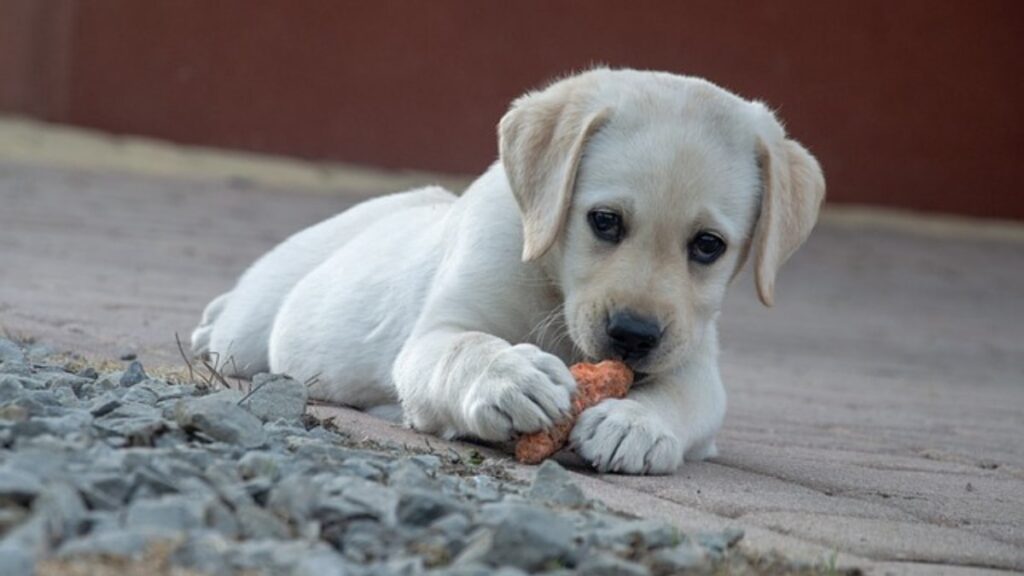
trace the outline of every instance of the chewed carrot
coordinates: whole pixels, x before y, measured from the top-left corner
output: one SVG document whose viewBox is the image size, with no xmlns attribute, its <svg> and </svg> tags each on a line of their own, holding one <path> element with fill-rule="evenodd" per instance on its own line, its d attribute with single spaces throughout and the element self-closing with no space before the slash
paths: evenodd
<svg viewBox="0 0 1024 576">
<path fill-rule="evenodd" d="M 580 363 L 572 366 L 570 370 L 577 382 L 577 390 L 573 400 L 571 415 L 566 420 L 556 423 L 552 428 L 521 437 L 516 445 L 515 454 L 517 461 L 528 464 L 537 464 L 559 451 L 566 443 L 579 414 L 607 398 L 624 398 L 633 382 L 634 375 L 629 367 L 619 361 L 604 361 L 597 364 Z"/>
</svg>

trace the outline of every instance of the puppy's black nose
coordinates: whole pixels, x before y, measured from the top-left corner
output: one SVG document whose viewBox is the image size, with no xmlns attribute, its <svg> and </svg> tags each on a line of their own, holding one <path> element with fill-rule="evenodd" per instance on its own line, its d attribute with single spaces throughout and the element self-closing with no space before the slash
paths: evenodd
<svg viewBox="0 0 1024 576">
<path fill-rule="evenodd" d="M 656 321 L 638 316 L 628 312 L 618 312 L 611 316 L 607 324 L 606 332 L 610 339 L 611 348 L 626 361 L 641 359 L 646 356 L 658 345 L 662 330 Z"/>
</svg>

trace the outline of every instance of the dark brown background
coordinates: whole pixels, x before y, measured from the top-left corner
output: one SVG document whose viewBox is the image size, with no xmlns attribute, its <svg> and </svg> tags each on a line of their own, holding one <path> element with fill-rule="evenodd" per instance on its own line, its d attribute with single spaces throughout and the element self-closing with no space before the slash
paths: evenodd
<svg viewBox="0 0 1024 576">
<path fill-rule="evenodd" d="M 870 203 L 1024 220 L 1024 194 L 1019 190 L 1024 133 L 1024 84 L 1020 59 L 1024 45 L 1024 1 L 872 0 L 841 2 L 813 0 L 751 1 L 545 1 L 489 2 L 469 0 L 406 1 L 258 0 L 0 0 L 0 109 L 114 132 L 150 135 L 177 141 L 384 166 L 475 173 L 495 158 L 494 126 L 510 99 L 556 75 L 597 63 L 668 70 L 699 75 L 777 108 L 793 134 L 818 156 L 826 170 L 831 201 Z"/>
</svg>

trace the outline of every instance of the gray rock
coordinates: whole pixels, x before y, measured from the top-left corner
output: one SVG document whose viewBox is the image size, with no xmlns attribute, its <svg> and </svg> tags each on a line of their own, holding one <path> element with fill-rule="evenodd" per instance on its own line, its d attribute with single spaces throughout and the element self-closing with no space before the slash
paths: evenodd
<svg viewBox="0 0 1024 576">
<path fill-rule="evenodd" d="M 569 473 L 560 465 L 553 460 L 547 460 L 539 468 L 527 493 L 528 498 L 532 500 L 565 506 L 576 507 L 586 504 L 587 500 L 582 490 L 572 480 Z"/>
<path fill-rule="evenodd" d="M 369 566 L 365 572 L 365 576 L 422 576 L 425 572 L 424 563 L 422 558 L 416 557 L 391 559 Z"/>
<path fill-rule="evenodd" d="M 84 527 L 87 513 L 85 504 L 78 492 L 71 485 L 61 482 L 50 484 L 37 498 L 32 505 L 33 513 L 43 518 L 46 525 L 48 536 L 58 542 L 78 535 Z"/>
<path fill-rule="evenodd" d="M 632 550 L 649 550 L 678 544 L 681 540 L 681 536 L 677 528 L 661 521 L 649 520 L 639 520 L 627 521 L 613 522 L 610 526 L 597 529 L 587 535 L 585 539 L 587 544 L 593 547 L 615 551 Z"/>
<path fill-rule="evenodd" d="M 468 514 L 468 507 L 455 499 L 435 491 L 420 489 L 407 489 L 402 492 L 399 498 L 397 509 L 398 520 L 404 525 L 419 526 L 427 526 L 435 521 L 451 514 Z"/>
<path fill-rule="evenodd" d="M 388 484 L 393 487 L 400 488 L 426 488 L 434 484 L 432 474 L 428 473 L 422 466 L 407 459 L 402 459 L 391 465 L 388 474 Z"/>
<path fill-rule="evenodd" d="M 111 392 L 108 392 L 91 400 L 87 405 L 90 414 L 96 417 L 102 417 L 112 412 L 123 405 L 119 395 Z"/>
<path fill-rule="evenodd" d="M 14 527 L 22 523 L 29 516 L 29 510 L 19 506 L 5 505 L 0 508 L 0 534 L 5 534 Z"/>
<path fill-rule="evenodd" d="M 450 540 L 460 540 L 467 536 L 471 524 L 469 520 L 466 516 L 459 514 L 451 514 L 442 517 L 431 524 L 431 528 L 447 537 Z"/>
<path fill-rule="evenodd" d="M 91 510 L 87 512 L 83 520 L 83 532 L 87 533 L 108 531 L 121 528 L 121 519 L 119 514 L 112 511 Z"/>
<path fill-rule="evenodd" d="M 35 560 L 30 551 L 16 546 L 0 544 L 0 574 L 11 576 L 31 576 L 36 573 L 35 566 Z"/>
<path fill-rule="evenodd" d="M 147 378 L 146 374 L 141 363 L 133 360 L 123 372 L 121 375 L 119 382 L 120 386 L 125 387 L 131 387 L 141 382 Z"/>
<path fill-rule="evenodd" d="M 62 406 L 74 408 L 78 408 L 81 404 L 77 396 L 70 387 L 62 387 L 52 388 L 48 388 L 53 392 L 56 399 Z"/>
<path fill-rule="evenodd" d="M 352 566 L 346 561 L 345 557 L 332 550 L 326 549 L 317 549 L 304 557 L 287 572 L 291 576 L 347 576 L 354 573 Z"/>
<path fill-rule="evenodd" d="M 23 506 L 29 505 L 39 494 L 43 487 L 41 478 L 29 472 L 5 467 L 0 469 L 0 500 L 8 501 Z"/>
<path fill-rule="evenodd" d="M 235 513 L 241 536 L 247 539 L 264 539 L 268 538 L 285 539 L 291 537 L 291 531 L 286 523 L 274 514 L 267 510 L 254 505 L 246 505 L 238 508 Z"/>
<path fill-rule="evenodd" d="M 234 389 L 223 389 L 205 395 L 201 394 L 195 397 L 195 399 L 218 400 L 238 404 L 243 399 L 244 395 L 240 390 Z"/>
<path fill-rule="evenodd" d="M 390 552 L 397 544 L 394 531 L 390 530 L 377 521 L 364 519 L 351 521 L 336 528 L 339 534 L 335 534 L 331 527 L 327 527 L 327 532 L 323 537 L 341 549 L 346 558 L 354 562 L 361 563 L 387 558 Z"/>
<path fill-rule="evenodd" d="M 565 562 L 571 558 L 573 547 L 573 527 L 568 521 L 547 509 L 516 502 L 501 502 L 485 505 L 482 512 L 483 520 L 486 527 L 473 535 L 471 541 L 458 557 L 455 563 L 483 562 L 493 566 L 510 565 L 528 571 L 538 570 L 554 562 Z"/>
<path fill-rule="evenodd" d="M 9 362 L 0 363 L 0 374 L 16 375 L 17 376 L 28 377 L 32 376 L 33 370 L 29 364 L 25 363 L 11 361 Z"/>
<path fill-rule="evenodd" d="M 29 419 L 29 412 L 25 407 L 11 403 L 0 405 L 0 424 L 5 423 L 11 423 L 24 422 Z"/>
<path fill-rule="evenodd" d="M 99 375 L 95 368 L 90 366 L 86 366 L 77 372 L 77 376 L 90 380 L 96 380 Z"/>
<path fill-rule="evenodd" d="M 132 499 L 155 498 L 165 494 L 172 494 L 180 492 L 179 482 L 165 470 L 155 467 L 137 467 L 132 474 L 132 487 L 130 495 Z"/>
<path fill-rule="evenodd" d="M 228 576 L 236 573 L 231 568 L 227 558 L 231 544 L 220 534 L 216 532 L 203 530 L 190 531 L 183 543 L 174 550 L 170 557 L 170 563 L 177 567 L 188 569 L 204 574 L 216 576 Z"/>
<path fill-rule="evenodd" d="M 40 514 L 32 514 L 28 519 L 4 535 L 3 539 L 0 543 L 0 555 L 7 556 L 15 568 L 22 568 L 27 561 L 33 564 L 51 551 L 51 544 L 48 532 L 47 520 L 45 516 Z M 20 554 L 16 551 L 21 551 L 25 554 Z"/>
<path fill-rule="evenodd" d="M 283 478 L 270 492 L 267 503 L 267 508 L 279 517 L 289 519 L 296 524 L 300 524 L 311 518 L 318 503 L 320 487 L 313 479 L 300 474 L 295 474 Z"/>
<path fill-rule="evenodd" d="M 232 462 L 216 461 L 209 464 L 203 472 L 203 477 L 207 482 L 211 484 L 230 502 L 234 502 L 234 498 L 242 498 L 241 502 L 247 502 L 243 487 L 241 476 L 238 473 L 237 467 Z"/>
<path fill-rule="evenodd" d="M 338 494 L 345 500 L 361 511 L 360 516 L 368 516 L 391 526 L 395 522 L 399 497 L 395 491 L 385 486 L 359 478 L 349 478 L 341 477 L 333 479 L 325 487 L 325 492 L 329 497 Z"/>
<path fill-rule="evenodd" d="M 290 438 L 308 438 L 309 433 L 301 423 L 282 420 L 278 420 L 265 423 L 264 427 L 268 434 L 272 436 L 276 440 L 283 442 L 287 444 Z"/>
<path fill-rule="evenodd" d="M 219 499 L 214 498 L 210 500 L 206 508 L 205 517 L 206 525 L 229 538 L 235 539 L 241 534 L 241 527 L 239 522 L 233 511 Z"/>
<path fill-rule="evenodd" d="M 697 568 L 706 565 L 709 561 L 707 553 L 700 547 L 689 541 L 685 541 L 679 545 L 658 550 L 651 554 L 647 561 L 652 572 L 658 576 L 663 576 Z"/>
<path fill-rule="evenodd" d="M 71 540 L 63 544 L 57 551 L 57 557 L 62 558 L 68 558 L 82 556 L 86 557 L 104 555 L 109 556 L 135 558 L 141 558 L 145 551 L 155 542 L 164 541 L 177 542 L 181 537 L 180 533 L 150 528 L 121 528 L 112 530 L 91 533 L 83 537 Z"/>
<path fill-rule="evenodd" d="M 466 494 L 480 502 L 496 502 L 502 498 L 502 492 L 500 484 L 491 477 L 481 475 L 477 475 L 464 480 L 461 486 Z"/>
<path fill-rule="evenodd" d="M 130 443 L 138 445 L 151 445 L 156 435 L 167 429 L 168 424 L 163 418 L 161 411 L 152 407 L 141 404 L 124 404 L 96 419 L 93 423 L 94 427 L 107 433 L 125 437 Z"/>
<path fill-rule="evenodd" d="M 126 529 L 150 528 L 175 532 L 203 528 L 206 524 L 206 510 L 209 503 L 187 496 L 171 494 L 154 499 L 138 500 L 131 503 L 126 513 L 124 523 Z"/>
<path fill-rule="evenodd" d="M 21 347 L 16 343 L 8 339 L 0 337 L 0 362 L 4 363 L 19 364 L 24 364 L 27 359 L 25 354 Z"/>
<path fill-rule="evenodd" d="M 63 406 L 57 396 L 52 391 L 46 390 L 31 390 L 22 388 L 24 390 L 4 406 L 15 406 L 24 409 L 30 417 L 48 416 L 47 417 L 64 415 L 67 411 Z"/>
<path fill-rule="evenodd" d="M 101 510 L 116 510 L 125 502 L 134 483 L 134 478 L 128 478 L 123 473 L 117 472 L 106 473 L 100 472 L 96 473 L 89 473 L 76 479 L 76 484 L 91 508 Z"/>
<path fill-rule="evenodd" d="M 355 457 L 350 457 L 341 464 L 337 469 L 339 473 L 364 479 L 376 482 L 382 481 L 385 475 L 384 468 L 366 459 Z"/>
<path fill-rule="evenodd" d="M 12 470 L 18 470 L 27 472 L 37 477 L 52 479 L 60 476 L 66 464 L 67 455 L 46 447 L 25 447 L 6 455 L 6 462 L 4 468 Z"/>
<path fill-rule="evenodd" d="M 432 454 L 419 454 L 403 459 L 415 464 L 420 467 L 431 476 L 435 475 L 440 471 L 442 463 L 441 459 L 437 456 Z"/>
<path fill-rule="evenodd" d="M 267 497 L 273 487 L 274 483 L 271 479 L 264 477 L 258 477 L 245 481 L 241 486 L 243 492 L 248 496 L 249 500 L 262 503 L 267 501 Z M 229 498 L 225 498 L 235 505 L 239 505 L 235 499 Z"/>
<path fill-rule="evenodd" d="M 25 424 L 36 424 L 41 427 L 43 433 L 51 434 L 55 436 L 67 436 L 87 430 L 93 422 L 92 416 L 88 413 L 84 411 L 74 411 L 58 417 L 38 417 Z"/>
<path fill-rule="evenodd" d="M 288 421 L 298 421 L 304 413 L 308 399 L 308 390 L 305 385 L 287 376 L 262 373 L 255 375 L 252 381 L 252 390 L 240 405 L 265 422 L 274 421 L 281 419 Z"/>
<path fill-rule="evenodd" d="M 44 343 L 32 343 L 24 347 L 28 361 L 39 363 L 45 362 L 49 357 L 58 353 L 58 350 Z M 63 370 L 62 366 L 51 366 L 55 369 Z"/>
<path fill-rule="evenodd" d="M 72 459 L 78 460 L 90 441 L 84 438 L 74 437 L 62 438 L 47 434 L 29 437 L 15 437 L 12 447 L 16 451 L 33 451 L 46 452 L 50 453 L 51 464 L 56 470 L 60 470 Z"/>
<path fill-rule="evenodd" d="M 736 528 L 730 528 L 721 532 L 711 533 L 700 533 L 695 538 L 696 542 L 705 548 L 712 556 L 719 557 L 727 550 L 739 542 L 744 537 L 744 530 Z"/>
<path fill-rule="evenodd" d="M 176 420 L 183 429 L 199 431 L 213 440 L 239 445 L 246 448 L 254 448 L 264 445 L 267 439 L 260 420 L 236 404 L 238 400 L 232 401 L 232 396 L 219 393 L 199 398 L 192 398 L 179 401 L 176 408 Z"/>
<path fill-rule="evenodd" d="M 246 480 L 257 477 L 264 477 L 273 480 L 278 479 L 281 475 L 280 456 L 268 451 L 249 451 L 238 461 L 238 471 L 241 478 Z"/>
<path fill-rule="evenodd" d="M 120 382 L 123 372 L 112 372 L 96 377 L 95 379 L 81 385 L 76 392 L 80 399 L 86 400 L 94 398 L 108 392 L 115 392 L 120 395 L 124 393 L 125 389 L 121 387 Z M 84 376 L 81 372 L 78 376 Z"/>
<path fill-rule="evenodd" d="M 70 373 L 61 371 L 52 373 L 46 375 L 45 383 L 45 387 L 51 389 L 56 389 L 69 388 L 77 395 L 82 386 L 90 384 L 92 380 Z"/>
<path fill-rule="evenodd" d="M 476 562 L 466 562 L 461 564 L 451 565 L 442 569 L 431 572 L 432 576 L 493 576 L 495 572 L 494 568 L 485 564 Z"/>
<path fill-rule="evenodd" d="M 51 430 L 45 423 L 41 422 L 41 418 L 36 418 L 30 419 L 26 418 L 25 420 L 16 422 L 9 430 L 20 446 L 23 442 L 28 438 L 51 434 Z"/>
<path fill-rule="evenodd" d="M 380 521 L 366 507 L 341 497 L 327 497 L 316 501 L 310 515 L 325 526 L 345 525 L 349 522 L 356 520 L 370 519 L 376 522 Z"/>
<path fill-rule="evenodd" d="M 494 576 L 524 576 L 528 573 L 513 567 L 507 567 L 502 567 L 497 570 L 493 572 Z M 545 574 L 550 574 L 550 572 L 545 572 Z"/>
<path fill-rule="evenodd" d="M 586 555 L 577 567 L 579 573 L 591 576 L 649 576 L 650 572 L 646 567 L 623 559 L 611 553 L 600 551 Z"/>
<path fill-rule="evenodd" d="M 21 397 L 24 395 L 25 387 L 22 383 L 22 378 L 18 376 L 9 374 L 0 374 L 0 403 L 8 403 Z"/>
<path fill-rule="evenodd" d="M 303 429 L 300 434 L 290 434 L 285 437 L 285 447 L 299 459 L 321 462 L 336 467 L 350 459 L 360 456 L 360 451 L 306 436 Z M 270 429 L 280 426 L 280 421 L 275 423 L 268 423 L 265 428 Z M 298 428 L 290 427 L 286 429 L 300 432 Z"/>
<path fill-rule="evenodd" d="M 238 570 L 250 570 L 263 574 L 278 574 L 287 573 L 291 568 L 300 564 L 304 558 L 332 551 L 327 545 L 320 542 L 310 542 L 299 540 L 284 541 L 272 540 L 250 540 L 240 542 L 229 551 L 228 555 L 231 565 Z"/>
<path fill-rule="evenodd" d="M 121 396 L 121 401 L 125 403 L 139 403 L 149 405 L 155 405 L 159 399 L 159 394 L 147 383 L 152 381 L 147 380 L 132 387 Z"/>
<path fill-rule="evenodd" d="M 206 449 L 209 447 L 201 447 L 186 445 L 179 445 L 170 448 L 167 453 L 180 462 L 185 462 L 189 463 L 197 469 L 202 470 L 207 468 L 217 461 L 217 457 L 213 451 Z"/>
</svg>

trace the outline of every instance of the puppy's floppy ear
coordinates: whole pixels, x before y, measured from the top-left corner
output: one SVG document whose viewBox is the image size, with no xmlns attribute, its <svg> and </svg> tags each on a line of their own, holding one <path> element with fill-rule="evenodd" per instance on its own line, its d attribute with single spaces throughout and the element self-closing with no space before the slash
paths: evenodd
<svg viewBox="0 0 1024 576">
<path fill-rule="evenodd" d="M 816 222 L 820 205 L 825 195 L 825 183 L 822 171 L 817 161 L 804 147 L 794 140 L 786 139 L 778 122 L 772 117 L 774 135 L 758 138 L 757 150 L 763 188 L 760 211 L 753 239 L 753 245 L 757 252 L 755 268 L 756 283 L 759 296 L 764 305 L 772 306 L 774 302 L 774 284 L 778 270 L 808 237 Z"/>
<path fill-rule="evenodd" d="M 609 109 L 588 110 L 582 88 L 571 81 L 562 81 L 540 92 L 528 94 L 514 102 L 499 124 L 499 139 L 500 157 L 522 216 L 524 240 L 522 261 L 531 261 L 545 254 L 555 242 L 565 222 L 571 201 L 579 162 L 588 138 L 608 119 Z"/>
</svg>

